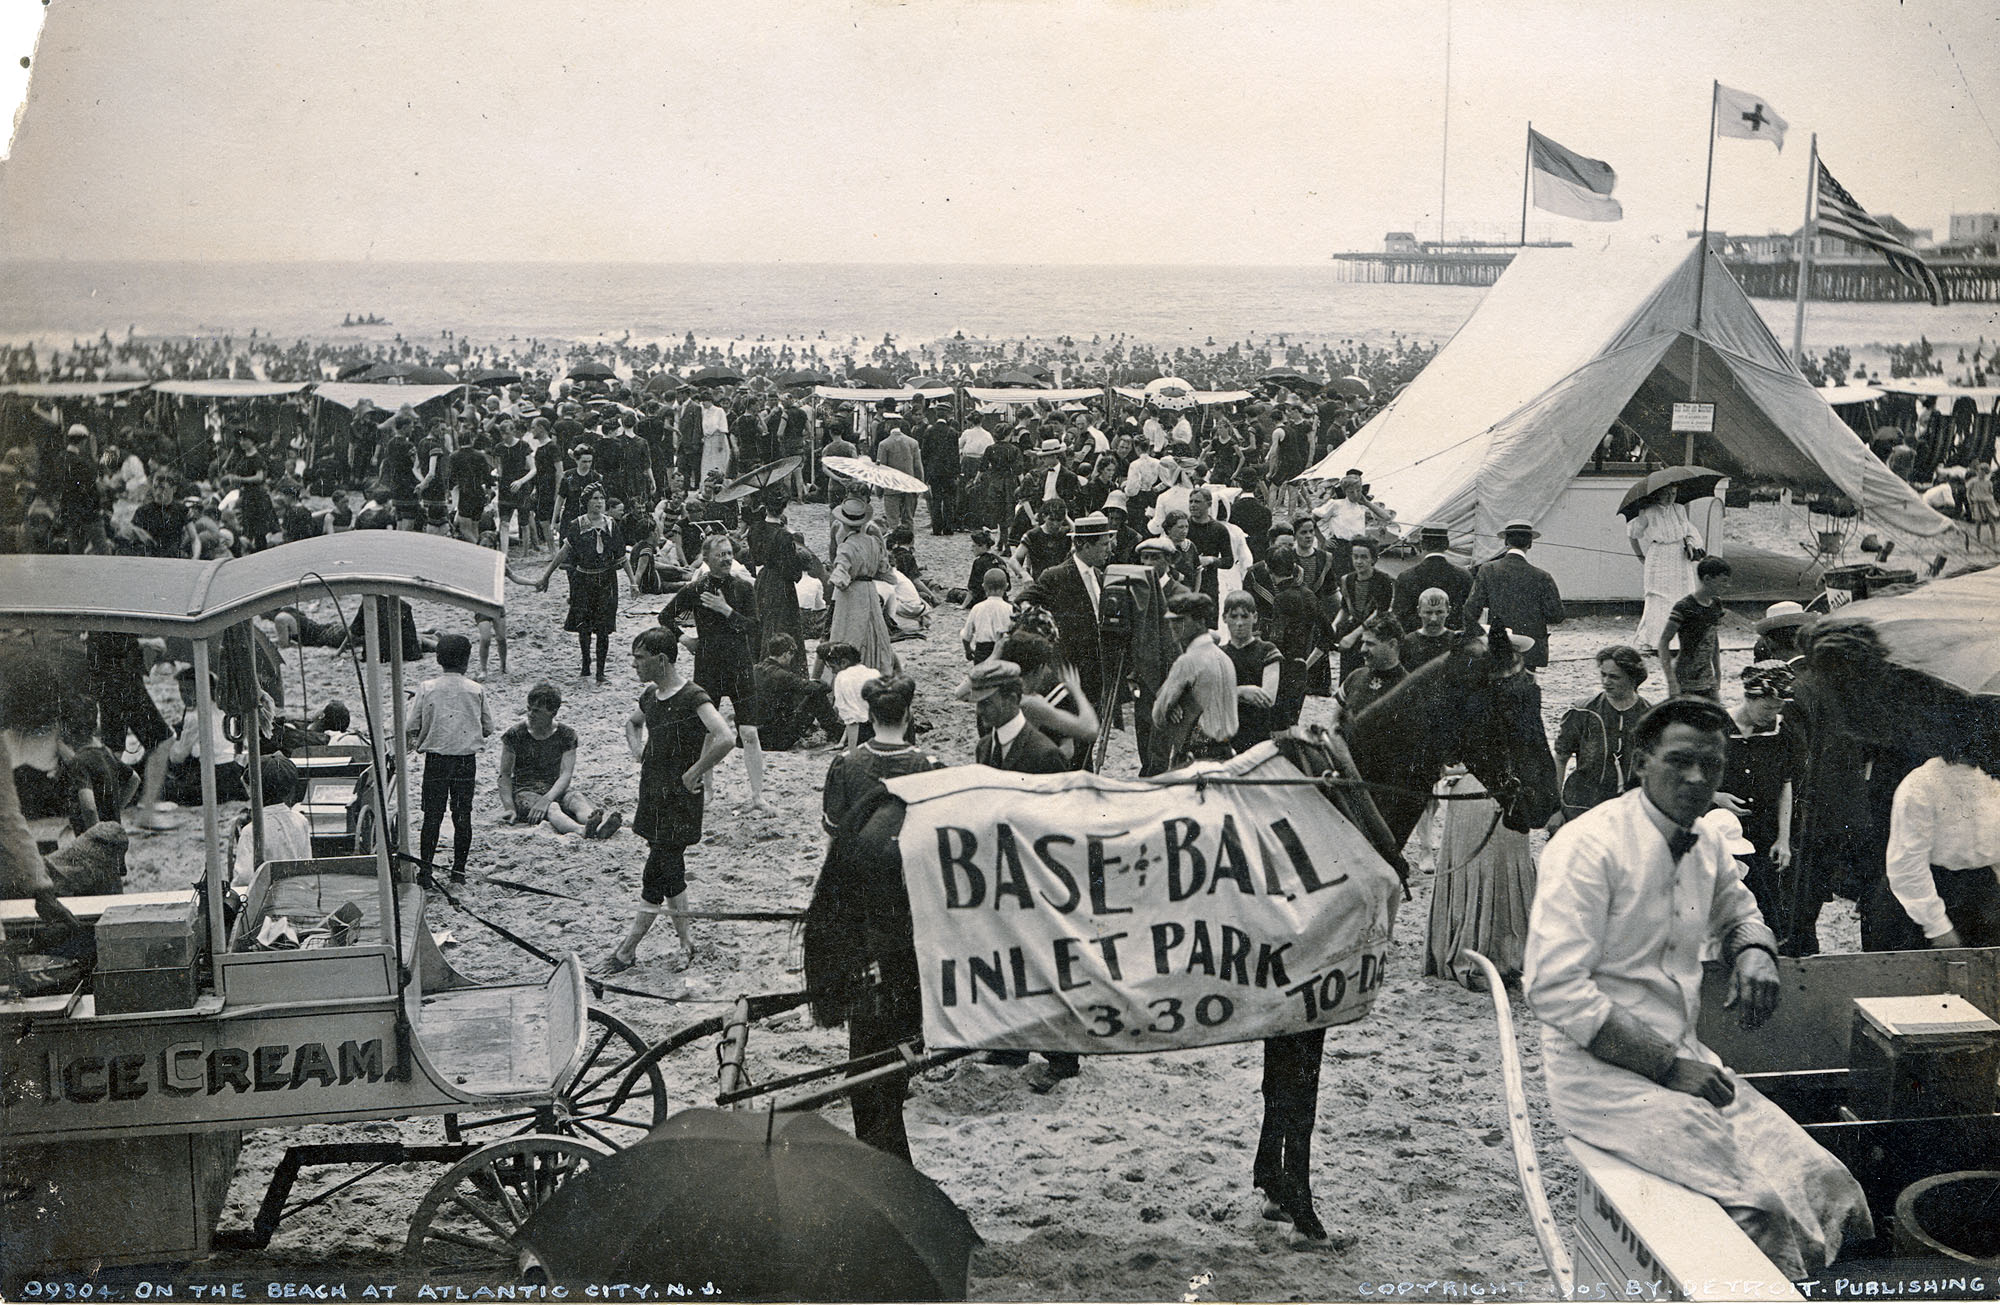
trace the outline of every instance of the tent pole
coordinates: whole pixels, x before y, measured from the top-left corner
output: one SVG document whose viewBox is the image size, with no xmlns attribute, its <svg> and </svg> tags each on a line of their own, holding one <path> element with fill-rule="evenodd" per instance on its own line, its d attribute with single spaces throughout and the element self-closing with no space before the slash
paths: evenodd
<svg viewBox="0 0 2000 1305">
<path fill-rule="evenodd" d="M 1793 359 L 1803 369 L 1805 358 L 1803 350 L 1803 328 L 1805 317 L 1811 266 L 1811 248 L 1814 236 L 1814 215 L 1818 168 L 1817 157 L 1817 137 L 1815 132 L 1811 137 L 1805 210 L 1800 239 L 1795 306 Z"/>
<path fill-rule="evenodd" d="M 1712 81 L 1712 89 L 1707 161 L 1699 260 L 1697 268 L 1696 301 L 1694 308 L 1694 329 L 1698 333 L 1702 323 L 1705 276 L 1708 248 L 1709 214 L 1712 185 L 1716 118 L 1719 101 L 1719 81 Z"/>
<path fill-rule="evenodd" d="M 1445 240 L 1445 227 L 1449 140 L 1449 110 L 1451 91 L 1451 33 L 1452 21 L 1451 0 L 1446 0 L 1445 15 L 1444 68 L 1444 96 L 1441 141 L 1439 226 L 1439 242 L 1441 247 Z"/>
</svg>

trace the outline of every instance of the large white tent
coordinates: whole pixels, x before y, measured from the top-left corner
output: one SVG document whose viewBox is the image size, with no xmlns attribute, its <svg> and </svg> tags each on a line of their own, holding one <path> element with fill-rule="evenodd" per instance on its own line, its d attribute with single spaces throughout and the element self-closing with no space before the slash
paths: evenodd
<svg viewBox="0 0 2000 1305">
<path fill-rule="evenodd" d="M 1490 550 L 1499 525 L 1517 518 L 1544 524 L 1616 422 L 1640 436 L 1660 462 L 1689 462 L 1727 472 L 1736 480 L 1782 485 L 1802 494 L 1842 494 L 1878 526 L 1905 534 L 1934 535 L 1949 526 L 1876 458 L 1802 376 L 1718 258 L 1709 255 L 1698 328 L 1695 311 L 1700 252 L 1695 239 L 1522 250 L 1465 324 L 1413 382 L 1347 443 L 1304 474 L 1333 479 L 1351 467 L 1362 471 L 1374 496 L 1410 524 L 1436 522 Z M 1698 400 L 1716 405 L 1713 434 L 1697 435 L 1691 460 L 1670 425 L 1671 404 L 1689 400 L 1699 352 Z"/>
</svg>

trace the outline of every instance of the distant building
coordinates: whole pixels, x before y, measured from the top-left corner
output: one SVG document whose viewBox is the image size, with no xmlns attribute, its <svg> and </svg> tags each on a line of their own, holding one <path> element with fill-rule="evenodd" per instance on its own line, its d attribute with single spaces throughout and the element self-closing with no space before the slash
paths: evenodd
<svg viewBox="0 0 2000 1305">
<path fill-rule="evenodd" d="M 1418 252 L 1417 238 L 1413 232 L 1401 231 L 1393 231 L 1385 234 L 1384 241 L 1384 252 L 1390 254 L 1412 254 Z"/>
<path fill-rule="evenodd" d="M 1954 247 L 1962 247 L 1971 252 L 1992 256 L 2000 244 L 2000 212 L 1952 214 L 1949 227 L 1949 244 Z"/>
</svg>

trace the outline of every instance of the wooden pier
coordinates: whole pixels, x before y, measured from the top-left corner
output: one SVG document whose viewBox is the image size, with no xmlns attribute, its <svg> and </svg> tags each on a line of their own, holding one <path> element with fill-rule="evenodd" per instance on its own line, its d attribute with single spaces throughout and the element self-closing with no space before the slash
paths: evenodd
<svg viewBox="0 0 2000 1305">
<path fill-rule="evenodd" d="M 1519 251 L 1501 247 L 1481 250 L 1383 253 L 1346 252 L 1333 254 L 1341 280 L 1375 283 L 1491 287 Z M 1809 298 L 1821 301 L 1921 301 L 1923 290 L 1878 258 L 1814 262 Z M 1952 303 L 2000 303 L 2000 260 L 1931 261 Z M 1796 290 L 1797 262 L 1755 261 L 1724 258 L 1724 263 L 1746 293 L 1753 298 L 1792 299 Z"/>
</svg>

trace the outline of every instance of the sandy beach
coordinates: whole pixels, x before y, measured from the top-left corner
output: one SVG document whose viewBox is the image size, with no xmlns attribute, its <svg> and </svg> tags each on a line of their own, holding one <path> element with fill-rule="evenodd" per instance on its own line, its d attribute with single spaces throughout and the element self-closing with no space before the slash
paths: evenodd
<svg viewBox="0 0 2000 1305">
<path fill-rule="evenodd" d="M 1491 1001 L 1421 973 L 1432 878 L 1419 871 L 1398 917 L 1391 969 L 1372 1016 L 1329 1037 L 1314 1156 L 1317 1202 L 1333 1237 L 1318 1245 L 1294 1244 L 1289 1226 L 1263 1221 L 1249 1183 L 1259 1113 L 1257 1044 L 1085 1061 L 1083 1076 L 1036 1096 L 1016 1071 L 961 1060 L 918 1081 L 907 1113 L 915 1159 L 964 1208 L 986 1243 L 972 1261 L 972 1296 L 987 1299 L 1178 1299 L 1204 1273 L 1201 1300 L 1366 1299 L 1377 1283 L 1430 1279 L 1486 1284 L 1489 1294 L 1540 1297 L 1550 1291 L 1513 1173 Z M 634 902 L 645 846 L 627 832 L 600 844 L 499 825 L 496 740 L 483 755 L 468 906 L 550 949 L 595 961 L 617 940 Z M 688 856 L 696 910 L 802 908 L 825 849 L 816 821 L 828 752 L 769 754 L 766 791 L 773 813 L 739 814 L 748 793 L 740 758 L 724 761 L 708 800 L 707 839 Z M 608 685 L 578 680 L 558 582 L 547 595 L 509 585 L 510 673 L 485 679 L 500 729 L 521 718 L 527 690 L 546 677 L 566 694 L 561 718 L 581 735 L 577 783 L 596 800 L 630 810 L 636 776 L 619 731 L 638 689 L 620 648 L 654 620 L 658 598 L 624 601 Z M 218 1255 L 190 1271 L 194 1277 L 391 1279 L 413 1208 L 441 1170 L 410 1164 L 385 1171 L 286 1221 L 266 1251 Z M 697 922 L 701 958 L 685 974 L 673 971 L 667 931 L 658 929 L 621 983 L 674 1001 L 607 995 L 603 1005 L 652 1040 L 721 1011 L 738 995 L 796 990 L 787 925 Z M 970 758 L 974 742 L 971 710 L 946 696 L 964 664 L 949 610 L 937 613 L 930 638 L 896 645 L 918 682 L 924 747 L 949 763 Z M 265 1131 L 248 1137 L 222 1227 L 247 1226 L 287 1144 L 370 1139 L 443 1140 L 438 1120 Z M 1556 631 L 1541 682 L 1550 737 L 1563 708 L 1595 691 L 1592 651 L 1631 636 L 1632 616 L 1579 615 Z M 481 981 L 540 979 L 546 967 L 433 896 L 427 919 L 455 968 Z M 756 1080 L 844 1060 L 845 1031 L 809 1028 L 801 1011 L 755 1027 L 747 1061 Z M 128 891 L 185 885 L 199 872 L 199 820 L 187 819 L 178 831 L 136 841 Z M 1559 1215 L 1573 1204 L 1572 1177 L 1541 1100 L 1538 1029 L 1516 1010 L 1537 1135 Z M 674 1109 L 713 1103 L 717 1070 L 711 1039 L 685 1048 L 662 1064 Z M 352 664 L 318 650 L 303 656 L 308 701 L 358 700 Z M 926 573 L 955 578 L 971 560 L 968 541 L 918 534 Z M 1829 948 L 1857 946 L 1852 907 L 1835 902 L 1821 926 Z M 1748 626 L 1725 632 L 1725 673 L 1748 661 Z M 419 628 L 465 629 L 464 617 L 446 608 L 419 607 Z M 825 508 L 794 507 L 794 527 L 823 540 Z M 170 677 L 161 671 L 150 683 L 171 720 L 179 708 Z M 295 1201 L 349 1175 L 326 1169 L 302 1180 Z M 1110 771 L 1131 774 L 1130 734 L 1117 736 Z M 569 895 L 544 897 L 483 882 L 488 875 Z M 287 700 L 297 710 L 300 661 L 286 659 Z M 1306 721 L 1324 721 L 1328 703 L 1311 700 Z M 845 1128 L 844 1106 L 827 1113 Z"/>
</svg>

